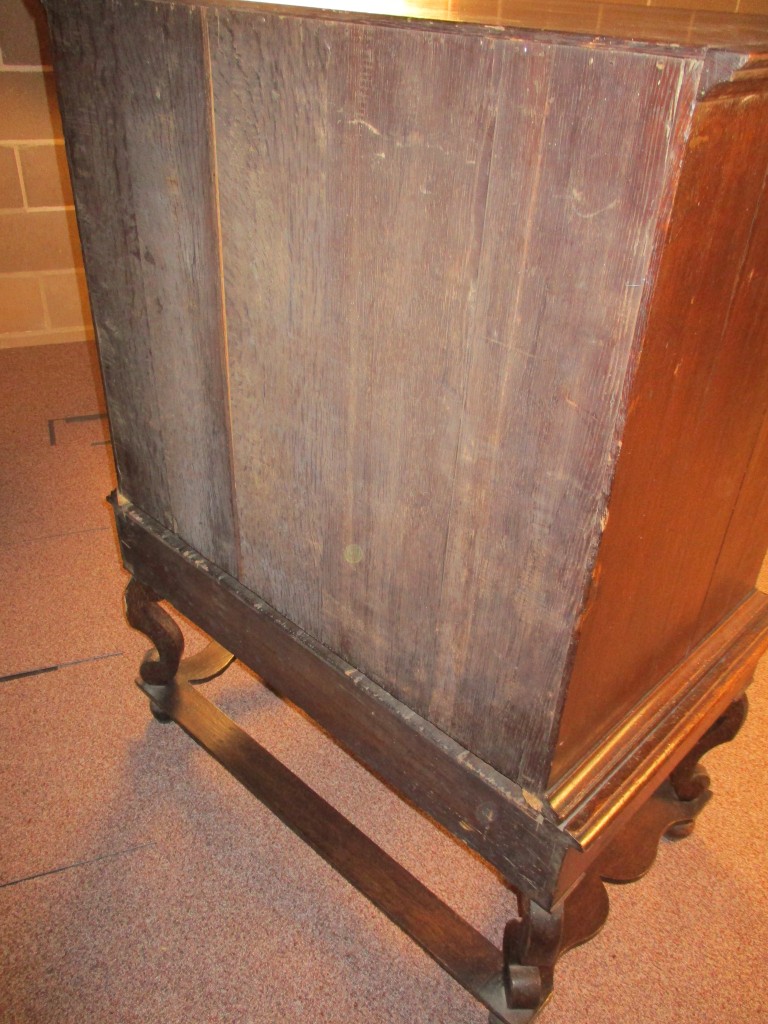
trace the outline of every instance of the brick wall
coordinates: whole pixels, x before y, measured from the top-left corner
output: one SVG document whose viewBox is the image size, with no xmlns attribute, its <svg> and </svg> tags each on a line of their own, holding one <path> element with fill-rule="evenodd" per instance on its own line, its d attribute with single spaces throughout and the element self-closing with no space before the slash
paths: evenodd
<svg viewBox="0 0 768 1024">
<path fill-rule="evenodd" d="M 80 340 L 93 337 L 73 205 L 52 78 L 45 22 L 39 0 L 0 0 L 0 348 Z"/>
<path fill-rule="evenodd" d="M 78 340 L 93 337 L 81 257 L 52 76 L 45 20 L 39 0 L 0 0 L 0 348 Z M 768 14 L 768 0 L 647 0 L 647 5 L 680 8 L 693 12 L 719 10 L 750 14 Z M 599 6 L 606 10 L 611 6 L 643 0 L 601 0 Z"/>
<path fill-rule="evenodd" d="M 768 14 L 768 0 L 598 0 L 602 4 L 629 6 L 648 6 L 656 8 L 671 8 L 695 11 L 721 11 L 747 15 L 751 14 L 764 15 Z"/>
</svg>

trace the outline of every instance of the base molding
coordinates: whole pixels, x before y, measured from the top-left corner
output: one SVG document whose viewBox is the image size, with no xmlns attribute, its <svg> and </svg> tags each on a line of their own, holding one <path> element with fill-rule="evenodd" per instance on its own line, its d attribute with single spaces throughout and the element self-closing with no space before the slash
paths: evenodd
<svg viewBox="0 0 768 1024">
<path fill-rule="evenodd" d="M 589 858 L 595 859 L 597 852 L 673 770 L 677 764 L 685 760 L 701 738 L 748 686 L 760 657 L 768 648 L 768 596 L 754 590 L 720 625 L 699 644 L 605 740 L 586 760 L 548 791 L 550 807 Z"/>
</svg>

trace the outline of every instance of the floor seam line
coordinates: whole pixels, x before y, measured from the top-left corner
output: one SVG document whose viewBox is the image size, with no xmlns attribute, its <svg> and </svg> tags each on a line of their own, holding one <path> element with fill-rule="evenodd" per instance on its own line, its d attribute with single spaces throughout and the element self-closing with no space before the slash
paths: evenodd
<svg viewBox="0 0 768 1024">
<path fill-rule="evenodd" d="M 153 841 L 132 846 L 125 849 L 104 854 L 65 865 L 6 882 L 0 883 L 0 889 L 9 888 L 33 880 L 65 872 L 82 866 L 86 866 L 106 860 L 113 859 L 144 849 L 155 846 L 157 844 Z"/>
</svg>

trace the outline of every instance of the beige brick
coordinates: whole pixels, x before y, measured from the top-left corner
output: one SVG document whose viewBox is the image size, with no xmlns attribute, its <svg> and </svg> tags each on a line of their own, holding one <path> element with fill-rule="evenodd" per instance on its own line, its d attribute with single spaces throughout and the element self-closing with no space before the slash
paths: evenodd
<svg viewBox="0 0 768 1024">
<path fill-rule="evenodd" d="M 737 4 L 737 0 L 649 0 L 649 6 L 658 7 L 708 11 L 729 12 L 735 12 Z"/>
<path fill-rule="evenodd" d="M 43 212 L 16 212 L 0 214 L 0 273 L 46 270 L 65 270 L 82 265 L 74 211 L 47 211 Z"/>
<path fill-rule="evenodd" d="M 71 206 L 74 201 L 72 194 L 64 144 L 51 143 L 47 144 L 20 148 L 19 152 L 28 207 L 42 207 Z"/>
<path fill-rule="evenodd" d="M 40 330 L 46 327 L 41 291 L 38 278 L 33 276 L 13 277 L 0 276 L 0 334 Z"/>
<path fill-rule="evenodd" d="M 79 327 L 85 328 L 91 326 L 90 311 L 84 273 L 80 271 L 70 271 L 58 274 L 46 275 L 41 278 L 52 328 Z"/>
<path fill-rule="evenodd" d="M 23 197 L 20 184 L 14 149 L 9 147 L 0 147 L 0 209 L 19 208 L 23 206 Z"/>
<path fill-rule="evenodd" d="M 63 137 L 52 73 L 46 72 L 7 71 L 0 68 L 0 140 L 40 140 Z"/>
<path fill-rule="evenodd" d="M 0 0 L 0 46 L 4 63 L 8 64 L 37 66 L 51 63 L 49 38 L 45 14 L 39 0 Z"/>
</svg>

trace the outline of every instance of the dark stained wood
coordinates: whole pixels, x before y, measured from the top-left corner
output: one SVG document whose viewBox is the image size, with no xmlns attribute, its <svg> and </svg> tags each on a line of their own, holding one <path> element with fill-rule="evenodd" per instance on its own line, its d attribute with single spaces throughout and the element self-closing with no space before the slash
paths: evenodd
<svg viewBox="0 0 768 1024">
<path fill-rule="evenodd" d="M 519 789 L 279 615 L 266 604 L 129 503 L 120 500 L 115 504 L 116 522 L 125 565 L 142 584 L 169 601 L 263 678 L 270 687 L 303 709 L 360 760 L 505 874 L 514 877 L 515 885 L 545 906 L 567 849 L 574 845 L 570 837 L 544 816 L 540 805 L 530 804 Z"/>
<path fill-rule="evenodd" d="M 140 669 L 140 675 L 143 682 L 155 685 L 164 685 L 170 683 L 176 675 L 181 662 L 184 645 L 183 635 L 177 624 L 161 606 L 157 604 L 158 598 L 151 590 L 143 585 L 133 577 L 125 590 L 125 610 L 128 623 L 136 630 L 148 637 L 155 647 L 155 651 L 145 658 Z"/>
<path fill-rule="evenodd" d="M 693 822 L 707 802 L 710 793 L 700 794 L 696 799 L 686 800 L 680 799 L 668 780 L 657 791 L 637 812 L 628 824 L 598 858 L 593 872 L 607 882 L 624 884 L 641 878 L 649 871 L 656 859 L 662 838 L 669 835 L 679 838 L 690 833 Z"/>
<path fill-rule="evenodd" d="M 614 54 L 573 47 L 531 47 L 527 53 L 505 49 L 505 70 L 491 172 L 467 390 L 442 585 L 440 636 L 429 718 L 504 773 L 537 791 L 547 783 L 552 745 L 552 711 L 561 701 L 572 634 L 604 523 L 607 498 L 621 430 L 619 411 L 654 242 L 654 224 L 666 212 L 666 181 L 679 158 L 700 67 L 633 53 L 617 61 Z"/>
<path fill-rule="evenodd" d="M 751 590 L 755 580 L 742 577 L 723 587 L 730 566 L 721 557 L 727 540 L 729 556 L 737 563 L 745 546 L 744 525 L 737 538 L 728 538 L 728 530 L 764 419 L 768 389 L 768 343 L 763 318 L 768 296 L 764 275 L 750 277 L 761 253 L 764 262 L 767 219 L 761 204 L 768 161 L 768 95 L 759 76 L 698 107 L 650 307 L 640 363 L 633 385 L 621 456 L 611 494 L 610 513 L 583 621 L 552 771 L 554 781 L 580 761 Z M 753 570 L 768 540 L 768 521 L 764 520 L 751 540 L 755 554 L 746 563 Z"/>
<path fill-rule="evenodd" d="M 667 177 L 678 158 L 700 64 L 638 53 L 617 61 L 608 51 L 313 21 L 209 11 L 230 363 L 236 492 L 243 547 L 242 581 L 288 617 L 503 773 L 534 789 L 547 779 L 552 706 L 558 704 L 573 626 L 598 541 L 617 440 L 617 413 Z"/>
<path fill-rule="evenodd" d="M 745 57 L 672 55 L 540 36 L 516 39 L 424 22 L 417 32 L 394 20 L 374 24 L 240 9 L 153 4 L 104 0 L 100 28 L 84 29 L 80 7 L 66 8 L 60 74 L 80 215 L 90 267 L 118 268 L 109 288 L 94 268 L 94 301 L 123 491 L 326 645 L 489 764 L 535 793 L 576 763 L 734 603 L 733 583 L 702 612 L 690 637 L 684 629 L 700 596 L 689 587 L 668 621 L 654 589 L 635 573 L 631 602 L 610 594 L 608 618 L 587 616 L 565 711 L 554 772 L 549 774 L 556 719 L 570 671 L 574 630 L 603 527 L 622 427 L 623 401 L 658 222 L 663 224 L 698 81 L 730 76 Z M 699 366 L 678 395 L 682 418 L 713 419 L 739 366 L 758 395 L 768 361 L 753 358 L 747 327 L 760 322 L 745 282 L 744 314 L 727 327 L 743 340 L 709 359 L 695 338 L 728 288 L 710 289 L 684 323 Z M 690 450 L 705 445 L 699 474 L 728 465 L 733 491 L 746 469 L 728 454 L 759 421 L 747 402 L 712 450 L 707 437 L 691 435 Z M 707 226 L 731 245 L 746 222 L 744 188 L 713 206 Z M 678 487 L 687 476 L 654 435 L 637 461 L 633 493 L 652 478 L 655 458 Z M 132 35 L 151 38 L 148 64 L 168 65 L 166 77 L 127 75 Z M 596 692 L 617 695 L 585 730 L 579 705 L 592 690 L 594 657 L 601 659 Z M 724 511 L 713 501 L 698 546 L 709 552 L 724 541 Z M 93 59 L 100 85 L 85 96 L 73 81 L 76 62 Z M 748 184 L 757 179 L 745 160 L 746 132 L 728 157 Z M 673 539 L 659 556 L 677 581 L 682 547 Z M 690 397 L 709 375 L 721 382 L 706 407 Z M 625 639 L 630 625 L 653 645 L 653 663 Z M 748 120 L 762 116 L 731 95 L 729 112 Z M 665 524 L 679 496 L 671 486 L 659 502 Z M 621 477 L 612 495 L 611 516 L 623 523 Z M 711 269 L 719 259 L 715 243 L 696 252 Z M 635 562 L 649 573 L 645 546 L 630 544 Z M 643 361 L 638 383 L 667 373 Z M 226 280 L 225 318 L 221 316 L 220 256 Z M 691 144 L 688 177 L 704 163 Z M 602 551 L 609 559 L 616 528 L 611 525 Z M 678 294 L 675 275 L 656 295 Z M 677 524 L 699 517 L 690 501 Z M 182 42 L 186 60 L 174 63 L 169 54 Z M 103 228 L 96 214 L 116 206 Z M 243 551 L 238 569 L 238 518 Z"/>
<path fill-rule="evenodd" d="M 745 695 L 728 707 L 674 770 L 670 777 L 670 783 L 678 799 L 687 801 L 700 800 L 709 792 L 710 778 L 698 760 L 715 747 L 733 740 L 743 726 L 748 710 L 748 701 Z"/>
<path fill-rule="evenodd" d="M 225 267 L 238 512 L 243 535 L 242 581 L 298 624 L 366 672 L 388 683 L 417 710 L 424 705 L 432 665 L 421 654 L 433 647 L 438 595 L 420 583 L 437 571 L 442 557 L 467 357 L 463 337 L 477 258 L 493 115 L 493 46 L 481 39 L 453 39 L 450 48 L 439 35 L 334 25 L 302 19 L 262 19 L 222 11 L 209 15 Z"/>
<path fill-rule="evenodd" d="M 142 683 L 160 686 L 170 684 L 174 679 L 195 684 L 209 681 L 223 672 L 233 662 L 233 656 L 214 641 L 193 655 L 183 658 L 184 638 L 175 621 L 159 603 L 159 597 L 132 577 L 125 591 L 125 610 L 127 620 L 132 627 L 149 638 L 156 649 L 145 655 L 140 668 L 140 676 Z"/>
<path fill-rule="evenodd" d="M 237 571 L 228 448 L 227 397 L 222 362 L 218 242 L 212 182 L 208 98 L 200 14 L 192 8 L 118 0 L 75 0 L 51 6 L 50 16 L 57 63 L 57 79 L 95 327 L 97 333 L 117 466 L 123 491 L 161 521 L 176 529 L 221 567 Z"/>
<path fill-rule="evenodd" d="M 512 1007 L 539 1011 L 549 999 L 552 991 L 554 967 L 558 957 L 562 938 L 564 915 L 562 905 L 550 911 L 545 910 L 525 897 L 520 897 L 518 901 L 520 917 L 507 923 L 505 930 L 503 946 L 504 958 L 504 973 L 508 1002 Z"/>
<path fill-rule="evenodd" d="M 609 902 L 608 893 L 598 871 L 592 871 L 587 874 L 564 902 L 563 926 L 558 954 L 562 956 L 569 951 L 585 943 L 599 933 L 607 918 L 609 911 Z"/>
</svg>

